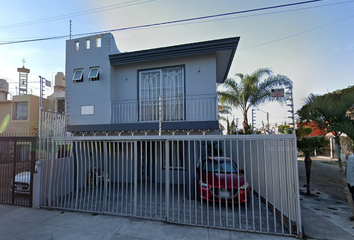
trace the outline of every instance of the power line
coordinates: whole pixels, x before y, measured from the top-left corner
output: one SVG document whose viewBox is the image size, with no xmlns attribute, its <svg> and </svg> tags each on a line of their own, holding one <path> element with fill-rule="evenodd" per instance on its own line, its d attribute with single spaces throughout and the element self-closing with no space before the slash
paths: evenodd
<svg viewBox="0 0 354 240">
<path fill-rule="evenodd" d="M 282 10 L 271 12 L 265 13 L 261 13 L 244 16 L 231 17 L 220 19 L 215 19 L 200 21 L 197 23 L 204 23 L 218 21 L 223 21 L 232 19 L 245 18 L 261 16 L 274 14 L 281 13 L 297 11 L 311 9 L 315 8 L 331 6 L 335 5 L 339 5 L 349 3 L 354 3 L 354 0 L 349 0 L 351 1 L 339 2 L 329 4 L 325 4 L 316 6 L 300 8 L 294 9 Z M 173 25 L 176 26 L 195 24 L 196 23 L 182 23 L 178 24 Z M 347 18 L 340 20 L 335 22 L 335 23 L 339 22 L 343 20 L 347 20 L 349 18 Z M 153 28 L 164 27 L 162 26 L 157 26 Z M 331 25 L 332 23 L 328 24 L 326 25 Z M 320 28 L 322 27 L 317 27 Z M 318 28 L 314 29 L 315 30 Z"/>
<path fill-rule="evenodd" d="M 87 10 L 78 12 L 61 15 L 30 21 L 26 22 L 7 25 L 0 26 L 0 30 L 5 29 L 20 27 L 37 24 L 47 22 L 53 21 L 80 16 L 90 14 L 106 11 L 112 10 L 114 9 L 127 7 L 146 3 L 151 2 L 157 0 L 131 0 L 126 2 L 125 2 L 106 6 Z"/>
<path fill-rule="evenodd" d="M 262 11 L 281 8 L 294 6 L 308 4 L 312 3 L 326 1 L 324 0 L 309 0 L 311 1 L 306 1 L 286 4 L 270 6 L 266 7 L 251 9 L 239 11 L 225 13 L 205 16 L 176 20 L 156 23 L 140 25 L 131 27 L 127 27 L 116 29 L 86 33 L 71 35 L 74 36 L 82 36 L 89 35 L 102 34 L 111 32 L 131 30 L 137 29 L 154 27 L 168 25 L 173 24 L 184 23 L 192 21 L 197 21 L 206 19 L 217 18 L 228 16 L 253 12 Z M 30 39 L 17 41 L 1 42 L 0 45 L 4 45 L 20 43 L 33 42 L 38 41 L 51 40 L 65 38 L 70 37 L 67 35 L 58 36 L 41 38 Z"/>
<path fill-rule="evenodd" d="M 197 23 L 204 23 L 208 22 L 221 21 L 239 18 L 246 18 L 251 17 L 268 15 L 280 13 L 298 11 L 316 8 L 331 6 L 344 4 L 349 3 L 354 3 L 354 0 L 350 0 L 348 1 L 331 3 L 309 7 L 300 8 L 283 10 L 276 11 L 272 12 L 255 14 L 251 15 L 243 16 L 232 17 L 220 19 L 215 19 L 200 21 Z M 8 38 L 13 40 L 9 41 L 11 40 L 4 40 L 7 38 L 2 38 L 2 40 L 0 40 L 0 43 L 10 43 L 29 39 L 29 37 L 23 37 L 19 38 Z M 189 23 L 183 22 L 185 23 L 175 24 L 175 26 L 178 26 L 190 24 L 196 24 L 194 23 Z M 51 38 L 51 36 L 42 36 L 44 37 L 39 37 L 33 39 L 40 39 Z M 165 27 L 163 26 L 153 26 L 152 28 Z M 65 34 L 64 36 L 60 36 L 60 38 L 63 38 L 67 36 Z M 86 34 L 81 34 L 83 35 L 89 35 L 89 33 L 84 33 Z M 20 39 L 16 41 L 12 39 Z M 78 34 L 74 36 L 79 36 L 80 34 Z M 104 32 L 108 32 L 110 31 L 106 31 Z M 60 15 L 63 16 L 65 15 Z M 0 28 L 1 30 L 1 25 Z"/>
<path fill-rule="evenodd" d="M 260 44 L 245 48 L 239 49 L 241 50 L 245 50 L 254 48 L 262 46 L 273 43 L 277 42 L 290 38 L 297 36 L 320 29 L 337 23 L 340 22 L 347 20 L 351 18 L 354 18 L 354 15 L 352 15 L 350 16 L 336 21 L 320 26 L 304 31 L 300 32 L 284 37 L 270 41 Z"/>
</svg>

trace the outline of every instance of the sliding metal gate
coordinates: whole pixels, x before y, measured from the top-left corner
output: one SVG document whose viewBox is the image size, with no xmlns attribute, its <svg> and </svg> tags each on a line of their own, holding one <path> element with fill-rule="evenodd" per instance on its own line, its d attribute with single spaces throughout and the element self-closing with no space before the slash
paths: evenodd
<svg viewBox="0 0 354 240">
<path fill-rule="evenodd" d="M 0 203 L 32 207 L 33 181 L 34 166 L 36 155 L 37 138 L 33 137 L 0 137 Z"/>
<path fill-rule="evenodd" d="M 41 203 L 42 207 L 132 216 L 198 226 L 205 226 L 218 228 L 285 235 L 301 235 L 301 224 L 295 144 L 293 135 L 260 136 L 194 136 L 154 137 L 82 137 L 60 138 L 52 140 L 51 160 L 47 160 L 42 163 Z M 237 167 L 229 170 L 201 166 L 202 160 L 213 155 L 215 159 L 232 158 Z M 221 192 L 236 196 L 224 202 Z M 206 180 L 201 176 L 209 171 L 213 177 Z M 249 195 L 242 197 L 242 189 L 249 189 Z M 211 191 L 205 200 L 201 198 L 206 191 Z M 230 180 L 234 178 L 241 179 L 241 174 L 246 182 Z"/>
</svg>

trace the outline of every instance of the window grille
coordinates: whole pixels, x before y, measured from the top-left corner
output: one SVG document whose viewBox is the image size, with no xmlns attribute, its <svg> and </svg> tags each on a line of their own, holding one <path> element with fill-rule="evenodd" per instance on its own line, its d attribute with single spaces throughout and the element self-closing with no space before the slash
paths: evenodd
<svg viewBox="0 0 354 240">
<path fill-rule="evenodd" d="M 139 117 L 140 121 L 159 121 L 159 95 L 162 99 L 161 108 L 162 121 L 179 121 L 184 120 L 184 69 L 183 67 L 175 67 L 171 68 L 158 69 L 139 72 Z"/>
</svg>

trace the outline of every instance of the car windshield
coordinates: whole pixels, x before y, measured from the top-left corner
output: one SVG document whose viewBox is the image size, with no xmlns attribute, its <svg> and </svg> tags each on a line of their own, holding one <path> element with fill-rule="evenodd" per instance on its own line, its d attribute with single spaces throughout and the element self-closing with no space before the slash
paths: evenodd
<svg viewBox="0 0 354 240">
<path fill-rule="evenodd" d="M 203 167 L 203 171 L 213 172 L 218 172 L 237 173 L 237 169 L 236 164 L 232 161 L 209 161 L 211 160 L 204 162 Z"/>
</svg>

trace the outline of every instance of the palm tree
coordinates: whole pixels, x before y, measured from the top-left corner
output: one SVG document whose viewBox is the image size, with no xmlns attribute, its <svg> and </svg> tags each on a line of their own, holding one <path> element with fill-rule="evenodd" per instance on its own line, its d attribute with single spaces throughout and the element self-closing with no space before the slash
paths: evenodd
<svg viewBox="0 0 354 240">
<path fill-rule="evenodd" d="M 312 137 L 302 136 L 297 139 L 297 148 L 304 153 L 305 158 L 304 159 L 305 166 L 306 172 L 306 187 L 307 189 L 306 194 L 309 195 L 311 194 L 310 189 L 310 183 L 311 173 L 312 161 L 311 156 L 314 152 L 314 151 L 319 149 L 323 147 L 328 144 L 328 140 L 325 139 L 324 136 L 316 137 Z"/>
<path fill-rule="evenodd" d="M 223 126 L 220 122 L 221 120 L 226 121 L 228 120 L 223 116 L 220 114 L 231 114 L 231 107 L 228 106 L 221 103 L 218 103 L 218 116 L 219 126 L 219 130 L 224 130 L 224 128 Z"/>
<path fill-rule="evenodd" d="M 296 113 L 300 116 L 300 121 L 305 122 L 313 121 L 317 123 L 319 127 L 326 129 L 327 132 L 330 132 L 334 135 L 336 155 L 339 161 L 337 161 L 343 184 L 343 188 L 354 218 L 354 203 L 347 187 L 344 169 L 341 158 L 341 154 L 340 137 L 342 133 L 346 133 L 350 138 L 354 139 L 354 124 L 352 117 L 354 98 L 354 87 L 323 95 L 318 95 L 310 94 L 306 101 L 305 105 Z"/>
<path fill-rule="evenodd" d="M 267 101 L 276 101 L 283 102 L 286 100 L 283 98 L 271 98 L 271 90 L 276 87 L 285 86 L 291 86 L 291 81 L 288 77 L 281 75 L 272 75 L 272 71 L 267 68 L 261 68 L 249 75 L 247 74 L 245 75 L 237 72 L 236 76 L 240 79 L 239 83 L 235 80 L 231 78 L 226 80 L 221 86 L 225 86 L 226 90 L 217 92 L 221 102 L 226 104 L 232 107 L 239 107 L 243 114 L 243 132 L 246 133 L 249 128 L 248 120 L 247 115 L 249 109 Z M 262 80 L 265 76 L 265 78 L 262 82 Z"/>
</svg>

